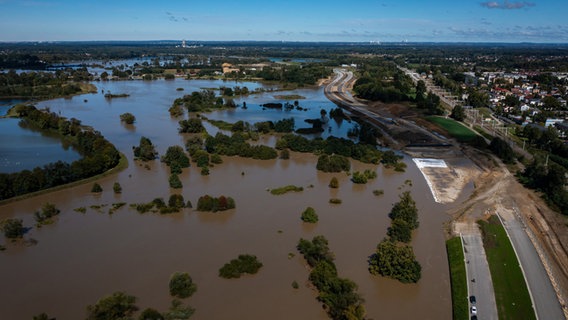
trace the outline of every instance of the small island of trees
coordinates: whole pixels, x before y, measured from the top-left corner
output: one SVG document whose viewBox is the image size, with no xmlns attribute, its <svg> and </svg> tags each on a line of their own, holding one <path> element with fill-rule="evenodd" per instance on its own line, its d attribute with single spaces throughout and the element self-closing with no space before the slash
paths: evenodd
<svg viewBox="0 0 568 320">
<path fill-rule="evenodd" d="M 198 199 L 197 206 L 197 211 L 210 211 L 212 212 L 223 211 L 235 208 L 236 207 L 234 199 L 230 197 L 222 196 L 217 197 L 213 197 L 209 195 L 204 195 L 206 196 L 202 196 Z"/>
<path fill-rule="evenodd" d="M 169 286 L 170 295 L 174 297 L 183 298 L 181 299 L 187 298 L 194 294 L 197 290 L 197 286 L 193 282 L 192 277 L 187 273 L 183 273 L 177 272 L 172 275 L 170 279 Z"/>
<path fill-rule="evenodd" d="M 219 271 L 219 276 L 223 278 L 229 279 L 234 278 L 240 278 L 244 274 L 256 274 L 263 265 L 257 258 L 256 256 L 247 254 L 240 254 L 237 259 L 234 259 L 224 265 Z"/>
<path fill-rule="evenodd" d="M 419 263 L 416 259 L 412 247 L 407 243 L 411 241 L 412 231 L 419 226 L 416 204 L 407 190 L 400 196 L 400 201 L 394 204 L 389 216 L 392 220 L 386 236 L 377 246 L 377 250 L 369 259 L 369 270 L 371 274 L 384 276 L 399 280 L 404 283 L 415 283 L 421 278 L 421 267 Z"/>
<path fill-rule="evenodd" d="M 318 222 L 319 219 L 317 213 L 316 213 L 314 208 L 310 207 L 308 207 L 302 212 L 301 216 L 301 220 L 308 223 L 314 223 Z"/>
</svg>

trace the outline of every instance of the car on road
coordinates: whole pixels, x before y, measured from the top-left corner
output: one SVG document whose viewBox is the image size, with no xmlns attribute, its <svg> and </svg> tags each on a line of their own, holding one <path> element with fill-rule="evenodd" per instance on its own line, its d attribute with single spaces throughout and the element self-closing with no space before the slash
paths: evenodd
<svg viewBox="0 0 568 320">
<path fill-rule="evenodd" d="M 476 297 L 472 295 L 472 296 L 469 297 L 469 300 L 472 305 L 475 305 L 476 303 Z"/>
<path fill-rule="evenodd" d="M 477 315 L 477 310 L 476 306 L 471 306 L 471 309 L 470 310 L 472 315 Z"/>
</svg>

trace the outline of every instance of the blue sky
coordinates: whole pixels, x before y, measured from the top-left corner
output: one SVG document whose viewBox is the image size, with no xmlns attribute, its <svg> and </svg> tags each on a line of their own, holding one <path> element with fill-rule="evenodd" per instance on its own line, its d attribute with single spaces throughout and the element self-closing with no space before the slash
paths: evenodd
<svg viewBox="0 0 568 320">
<path fill-rule="evenodd" d="M 548 42 L 568 43 L 568 0 L 498 1 L 483 1 L 459 0 L 452 1 L 384 0 L 341 1 L 333 0 L 244 1 L 232 0 L 194 1 L 164 0 L 160 1 L 108 0 L 0 0 L 0 41 L 117 40 L 165 40 L 186 39 L 191 41 L 224 40 L 326 41 L 373 41 L 390 42 L 394 41 L 461 42 Z"/>
</svg>

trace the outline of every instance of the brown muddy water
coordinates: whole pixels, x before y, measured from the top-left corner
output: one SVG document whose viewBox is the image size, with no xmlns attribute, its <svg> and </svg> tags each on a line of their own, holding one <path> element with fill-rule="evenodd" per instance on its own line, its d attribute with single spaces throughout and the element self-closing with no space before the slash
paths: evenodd
<svg viewBox="0 0 568 320">
<path fill-rule="evenodd" d="M 115 291 L 124 291 L 139 298 L 136 304 L 142 309 L 149 307 L 166 312 L 171 300 L 168 290 L 169 276 L 176 271 L 188 272 L 198 287 L 196 294 L 183 302 L 197 309 L 192 319 L 328 319 L 317 300 L 317 292 L 307 286 L 309 270 L 295 247 L 299 239 L 322 235 L 328 239 L 330 248 L 335 254 L 339 275 L 357 282 L 370 319 L 451 319 L 451 305 L 449 277 L 442 227 L 448 217 L 445 213 L 452 205 L 436 204 L 424 179 L 410 158 L 404 159 L 408 166 L 406 173 L 398 173 L 381 167 L 352 161 L 352 170 L 374 169 L 379 177 L 365 185 L 354 185 L 345 173 L 333 174 L 318 172 L 315 168 L 317 156 L 292 152 L 290 160 L 262 161 L 223 156 L 224 163 L 213 167 L 209 176 L 201 176 L 197 167 L 186 168 L 181 176 L 184 188 L 175 191 L 168 187 L 168 169 L 156 160 L 148 168 L 132 161 L 132 152 L 127 148 L 121 147 L 131 163 L 127 170 L 99 181 L 105 191 L 99 195 L 90 193 L 91 183 L 0 206 L 0 218 L 18 217 L 29 227 L 35 225 L 31 214 L 47 202 L 54 203 L 62 211 L 54 224 L 30 230 L 24 238 L 38 240 L 35 246 L 8 243 L 4 238 L 0 242 L 8 248 L 0 254 L 0 319 L 26 319 L 43 312 L 60 320 L 85 318 L 86 306 Z M 411 191 L 419 209 L 420 227 L 414 234 L 412 243 L 418 260 L 422 266 L 422 279 L 416 284 L 404 284 L 385 278 L 370 275 L 367 270 L 367 258 L 385 235 L 390 222 L 387 215 L 399 194 L 406 190 Z M 162 196 L 166 201 L 172 193 L 180 193 L 195 205 L 203 194 L 232 196 L 236 202 L 236 209 L 220 213 L 203 213 L 188 209 L 173 215 L 140 214 L 126 206 L 112 214 L 107 213 L 112 203 L 142 203 Z M 243 253 L 255 254 L 264 265 L 257 274 L 229 280 L 218 277 L 218 270 L 225 263 Z M 273 196 L 266 190 L 290 184 L 304 187 L 304 192 Z M 300 220 L 300 214 L 308 206 L 314 207 L 320 219 L 316 225 L 307 225 Z M 327 187 L 332 176 L 339 178 L 340 188 L 335 190 Z M 124 190 L 119 196 L 112 193 L 113 182 L 119 182 Z M 339 205 L 328 204 L 329 198 L 340 198 L 344 202 Z M 377 197 L 371 192 L 375 189 L 384 189 L 384 195 Z M 472 187 L 468 186 L 456 204 L 470 193 Z M 183 142 L 183 138 L 174 132 L 176 138 L 160 138 L 164 141 L 171 139 Z M 85 214 L 72 210 L 80 207 L 88 208 Z M 292 289 L 293 280 L 301 284 L 299 289 Z M 124 146 L 137 144 L 130 139 Z M 92 209 L 93 205 L 102 205 L 101 209 Z M 412 187 L 404 183 L 412 180 Z"/>
</svg>

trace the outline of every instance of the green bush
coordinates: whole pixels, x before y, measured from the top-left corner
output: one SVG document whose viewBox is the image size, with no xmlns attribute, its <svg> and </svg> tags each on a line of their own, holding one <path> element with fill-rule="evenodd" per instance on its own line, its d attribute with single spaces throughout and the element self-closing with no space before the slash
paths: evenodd
<svg viewBox="0 0 568 320">
<path fill-rule="evenodd" d="M 0 225 L 5 237 L 9 239 L 13 239 L 22 238 L 26 230 L 23 225 L 23 220 L 21 219 L 16 219 L 11 218 L 4 220 Z"/>
<path fill-rule="evenodd" d="M 122 189 L 121 185 L 117 182 L 116 181 L 113 185 L 113 190 L 115 194 L 119 194 L 122 193 Z"/>
<path fill-rule="evenodd" d="M 120 115 L 120 120 L 128 124 L 133 124 L 136 120 L 135 116 L 133 114 L 129 113 L 124 113 Z"/>
<path fill-rule="evenodd" d="M 211 154 L 211 160 L 210 158 L 211 163 L 215 164 L 219 164 L 223 163 L 223 161 L 220 155 L 218 154 Z"/>
<path fill-rule="evenodd" d="M 380 196 L 384 194 L 384 190 L 380 189 L 375 189 L 377 190 L 373 190 L 373 194 L 376 196 Z"/>
<path fill-rule="evenodd" d="M 48 202 L 44 204 L 41 211 L 36 211 L 34 214 L 34 218 L 40 225 L 47 222 L 48 221 L 53 217 L 59 214 L 60 210 L 56 208 L 54 204 Z"/>
<path fill-rule="evenodd" d="M 187 298 L 194 294 L 197 290 L 197 286 L 193 283 L 192 279 L 188 273 L 181 273 L 177 272 L 171 275 L 169 286 L 169 291 L 171 296 L 181 298 Z"/>
<path fill-rule="evenodd" d="M 179 189 L 183 187 L 181 180 L 180 180 L 178 175 L 172 173 L 169 178 L 169 183 L 170 187 L 175 189 Z"/>
<path fill-rule="evenodd" d="M 238 258 L 232 260 L 228 263 L 223 266 L 219 271 L 219 276 L 227 279 L 232 278 L 240 278 L 241 275 L 246 273 L 251 274 L 256 274 L 263 265 L 261 262 L 259 262 L 256 256 L 247 254 L 243 254 L 238 256 Z"/>
<path fill-rule="evenodd" d="M 339 183 L 337 178 L 336 177 L 332 177 L 331 181 L 330 179 L 329 187 L 332 188 L 337 188 L 339 187 Z"/>
<path fill-rule="evenodd" d="M 329 201 L 329 203 L 334 204 L 341 204 L 342 202 L 342 200 L 338 198 L 331 198 Z"/>
<path fill-rule="evenodd" d="M 314 223 L 318 222 L 318 216 L 315 211 L 316 210 L 311 207 L 308 207 L 302 212 L 301 216 L 301 220 L 308 223 Z"/>
<path fill-rule="evenodd" d="M 94 193 L 101 193 L 103 190 L 101 186 L 97 183 L 94 183 L 91 189 L 91 192 Z"/>
</svg>

